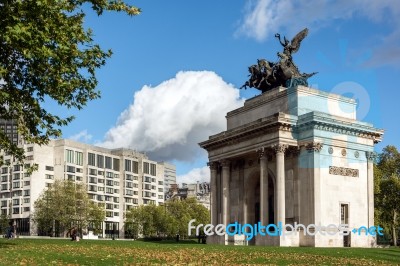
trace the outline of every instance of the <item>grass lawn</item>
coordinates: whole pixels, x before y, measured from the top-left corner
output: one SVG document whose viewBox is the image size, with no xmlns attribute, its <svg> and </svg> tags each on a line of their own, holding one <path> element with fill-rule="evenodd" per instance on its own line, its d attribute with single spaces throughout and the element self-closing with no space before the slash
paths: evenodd
<svg viewBox="0 0 400 266">
<path fill-rule="evenodd" d="M 208 265 L 212 264 L 219 265 L 257 264 L 268 265 L 381 265 L 400 264 L 400 248 L 363 249 L 359 248 L 296 248 L 241 246 L 231 246 L 205 245 L 190 241 L 182 241 L 178 243 L 170 241 L 149 242 L 135 241 L 87 240 L 76 242 L 60 239 L 20 239 L 12 240 L 0 239 L 0 265 L 137 265 L 161 264 L 174 265 Z"/>
</svg>

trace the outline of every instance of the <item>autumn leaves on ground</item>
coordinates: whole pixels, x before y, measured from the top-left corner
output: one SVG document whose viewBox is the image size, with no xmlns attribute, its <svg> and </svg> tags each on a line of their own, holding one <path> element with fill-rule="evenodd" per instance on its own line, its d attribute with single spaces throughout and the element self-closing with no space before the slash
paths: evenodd
<svg viewBox="0 0 400 266">
<path fill-rule="evenodd" d="M 74 242 L 63 239 L 50 239 L 46 240 L 32 239 L 20 239 L 12 240 L 0 239 L 0 265 L 146 265 L 153 264 L 176 265 L 252 265 L 256 264 L 263 265 L 387 265 L 400 263 L 400 248 L 392 248 L 363 249 L 355 248 L 281 248 L 271 247 L 203 245 L 192 241 L 182 241 L 178 243 L 171 241 L 159 241 L 155 242 L 98 240 Z"/>
</svg>

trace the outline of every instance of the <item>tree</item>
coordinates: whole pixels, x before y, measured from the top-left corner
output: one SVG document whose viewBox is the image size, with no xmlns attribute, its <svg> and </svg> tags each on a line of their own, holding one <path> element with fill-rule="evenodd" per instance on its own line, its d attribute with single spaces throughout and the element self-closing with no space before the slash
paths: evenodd
<svg viewBox="0 0 400 266">
<path fill-rule="evenodd" d="M 85 185 L 66 180 L 57 180 L 46 190 L 44 190 L 40 197 L 35 201 L 33 219 L 40 229 L 41 230 L 49 234 L 54 234 L 57 226 L 61 235 L 73 226 L 78 226 L 79 229 L 87 228 L 90 224 L 93 229 L 100 229 L 100 223 L 104 220 L 105 214 L 103 206 L 99 206 L 88 198 L 88 196 Z"/>
<path fill-rule="evenodd" d="M 121 0 L 5 0 L 0 2 L 0 118 L 17 121 L 19 134 L 29 143 L 46 144 L 51 137 L 61 137 L 61 127 L 66 125 L 73 120 L 73 116 L 61 117 L 46 110 L 43 106 L 44 101 L 54 101 L 62 107 L 82 109 L 89 101 L 100 97 L 100 92 L 96 90 L 97 81 L 95 71 L 105 64 L 107 58 L 111 57 L 111 50 L 103 51 L 98 44 L 93 43 L 92 30 L 83 28 L 83 20 L 85 16 L 84 5 L 89 4 L 99 16 L 106 10 L 126 12 L 130 16 L 137 15 L 141 12 L 139 8 L 128 5 Z M 24 158 L 24 150 L 11 142 L 5 133 L 0 130 L 0 148 L 13 155 L 18 160 L 22 162 Z M 0 165 L 4 163 L 0 157 Z"/>
<path fill-rule="evenodd" d="M 200 223 L 205 224 L 209 223 L 210 219 L 209 212 L 203 205 L 199 204 L 195 198 L 190 198 L 185 200 L 175 200 L 164 203 L 164 205 L 157 206 L 153 205 L 144 205 L 131 209 L 126 213 L 125 220 L 126 231 L 135 238 L 140 236 L 149 237 L 173 237 L 178 233 L 182 238 L 187 237 L 188 227 L 189 220 L 196 219 L 195 225 Z"/>
<path fill-rule="evenodd" d="M 375 183 L 376 185 L 375 198 L 377 213 L 377 219 L 386 229 L 387 227 L 395 246 L 397 244 L 398 233 L 396 229 L 400 227 L 400 154 L 394 146 L 388 146 L 384 148 L 382 153 L 375 168 Z"/>
<path fill-rule="evenodd" d="M 9 228 L 10 215 L 5 214 L 1 214 L 0 217 L 0 234 L 2 235 L 6 234 L 7 230 L 8 226 Z"/>
</svg>

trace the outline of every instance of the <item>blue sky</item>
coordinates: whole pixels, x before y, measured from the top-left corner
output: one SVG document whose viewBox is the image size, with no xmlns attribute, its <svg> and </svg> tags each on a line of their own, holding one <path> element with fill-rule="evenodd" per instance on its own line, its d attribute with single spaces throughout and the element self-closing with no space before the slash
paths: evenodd
<svg viewBox="0 0 400 266">
<path fill-rule="evenodd" d="M 204 180 L 208 174 L 206 153 L 197 146 L 198 142 L 207 139 L 209 135 L 225 130 L 225 112 L 238 107 L 245 99 L 260 94 L 256 89 L 238 90 L 248 77 L 247 67 L 256 63 L 259 58 L 277 62 L 276 52 L 283 50 L 274 35 L 278 32 L 290 39 L 299 31 L 308 26 L 309 32 L 294 60 L 302 72 L 320 72 L 309 80 L 310 86 L 356 98 L 359 103 L 359 118 L 385 130 L 384 141 L 376 146 L 378 152 L 389 143 L 400 148 L 399 119 L 398 120 L 400 92 L 397 79 L 400 67 L 400 8 L 396 1 L 351 0 L 347 1 L 279 1 L 265 0 L 243 1 L 212 0 L 192 1 L 141 0 L 128 2 L 142 8 L 142 14 L 135 17 L 109 12 L 100 17 L 89 11 L 84 24 L 94 30 L 94 40 L 104 49 L 112 49 L 113 55 L 106 65 L 97 72 L 102 98 L 89 103 L 82 111 L 68 110 L 69 114 L 75 114 L 77 118 L 67 127 L 63 128 L 63 136 L 92 144 L 100 144 L 112 147 L 124 146 L 144 151 L 153 159 L 170 161 L 176 164 L 179 181 Z M 351 85 L 343 88 L 343 84 Z"/>
</svg>

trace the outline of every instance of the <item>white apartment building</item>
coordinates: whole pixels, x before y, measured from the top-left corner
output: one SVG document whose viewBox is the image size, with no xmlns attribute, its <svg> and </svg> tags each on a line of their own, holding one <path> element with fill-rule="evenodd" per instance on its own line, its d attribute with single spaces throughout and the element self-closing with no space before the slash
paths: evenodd
<svg viewBox="0 0 400 266">
<path fill-rule="evenodd" d="M 176 184 L 176 166 L 167 162 L 160 162 L 159 164 L 163 166 L 164 166 L 164 192 L 167 193 L 171 185 L 172 184 Z"/>
<path fill-rule="evenodd" d="M 11 164 L 1 166 L 0 174 L 0 209 L 2 214 L 9 214 L 16 223 L 18 233 L 25 235 L 35 235 L 39 233 L 32 224 L 31 216 L 34 211 L 34 203 L 45 188 L 51 186 L 55 179 L 70 180 L 86 184 L 89 196 L 93 201 L 105 204 L 106 217 L 103 223 L 103 233 L 100 237 L 109 238 L 113 237 L 124 238 L 124 212 L 136 206 L 143 204 L 159 204 L 164 202 L 164 166 L 150 159 L 144 154 L 128 149 L 109 149 L 81 143 L 70 140 L 51 140 L 48 145 L 42 146 L 31 144 L 22 144 L 26 152 L 26 160 L 24 166 L 16 163 L 11 156 L 1 152 L 6 162 Z M 38 164 L 38 170 L 29 175 L 26 171 L 28 165 Z"/>
</svg>

